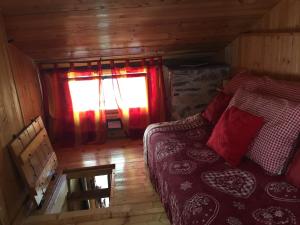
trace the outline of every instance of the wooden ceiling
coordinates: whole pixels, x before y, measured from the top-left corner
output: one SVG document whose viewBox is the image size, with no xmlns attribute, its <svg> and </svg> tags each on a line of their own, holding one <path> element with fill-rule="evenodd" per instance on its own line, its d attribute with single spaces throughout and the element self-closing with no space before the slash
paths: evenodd
<svg viewBox="0 0 300 225">
<path fill-rule="evenodd" d="M 223 48 L 240 33 L 248 30 L 254 22 L 260 18 L 278 2 L 278 0 L 1 0 L 0 7 L 4 16 L 8 36 L 14 44 L 29 55 L 35 60 L 44 62 L 85 58 L 129 56 L 161 55 L 172 57 L 189 54 L 200 53 L 204 55 L 208 55 Z"/>
</svg>

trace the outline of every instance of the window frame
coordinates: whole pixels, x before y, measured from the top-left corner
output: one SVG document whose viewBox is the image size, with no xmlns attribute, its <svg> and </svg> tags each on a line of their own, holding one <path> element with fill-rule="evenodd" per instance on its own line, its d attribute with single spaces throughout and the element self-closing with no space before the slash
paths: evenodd
<svg viewBox="0 0 300 225">
<path fill-rule="evenodd" d="M 73 80 L 76 81 L 93 80 L 97 80 L 102 79 L 100 80 L 119 78 L 127 78 L 140 77 L 144 77 L 146 81 L 147 79 L 147 72 L 141 72 L 137 73 L 126 73 L 118 75 L 112 74 L 108 74 L 89 76 L 83 76 L 69 77 L 65 79 L 68 81 L 68 82 Z M 106 114 L 111 116 L 112 119 L 117 119 L 120 117 L 114 117 L 113 114 L 118 114 L 118 108 L 116 109 L 104 109 L 104 110 Z M 146 92 L 148 87 L 146 82 Z M 85 111 L 81 111 L 79 112 L 83 112 Z M 71 98 L 72 100 L 72 95 Z M 100 97 L 101 99 L 101 96 Z"/>
</svg>

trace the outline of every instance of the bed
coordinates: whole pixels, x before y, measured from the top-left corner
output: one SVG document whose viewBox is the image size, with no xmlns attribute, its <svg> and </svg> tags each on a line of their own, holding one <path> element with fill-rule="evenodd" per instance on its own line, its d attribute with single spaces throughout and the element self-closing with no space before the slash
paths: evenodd
<svg viewBox="0 0 300 225">
<path fill-rule="evenodd" d="M 205 121 L 200 113 L 182 120 L 149 125 L 144 135 L 144 151 L 145 161 L 148 167 L 151 181 L 159 195 L 170 221 L 174 225 L 190 225 L 197 224 L 206 225 L 210 224 L 217 225 L 250 225 L 259 224 L 274 225 L 279 224 L 284 225 L 295 225 L 300 223 L 300 190 L 287 182 L 285 176 L 271 176 L 251 160 L 244 158 L 241 164 L 237 167 L 233 167 L 211 149 L 205 146 L 212 129 L 211 125 Z"/>
</svg>

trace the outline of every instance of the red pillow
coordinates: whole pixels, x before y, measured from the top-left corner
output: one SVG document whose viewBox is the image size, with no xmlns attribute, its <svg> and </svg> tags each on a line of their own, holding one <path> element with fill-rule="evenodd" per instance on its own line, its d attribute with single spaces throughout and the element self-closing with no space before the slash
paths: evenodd
<svg viewBox="0 0 300 225">
<path fill-rule="evenodd" d="M 295 156 L 292 162 L 289 167 L 288 171 L 286 175 L 287 180 L 292 184 L 297 187 L 300 188 L 300 174 L 299 176 L 300 170 L 300 151 L 299 149 Z"/>
<path fill-rule="evenodd" d="M 216 125 L 207 143 L 207 145 L 215 151 L 221 156 L 229 163 L 233 166 L 237 166 L 240 162 L 241 158 L 245 155 L 248 150 L 248 147 L 264 123 L 264 118 L 253 115 L 234 106 L 225 111 Z"/>
<path fill-rule="evenodd" d="M 227 95 L 222 92 L 220 92 L 210 103 L 202 113 L 202 116 L 211 123 L 214 124 L 216 124 L 220 117 L 227 107 L 231 99 L 231 95 Z"/>
</svg>

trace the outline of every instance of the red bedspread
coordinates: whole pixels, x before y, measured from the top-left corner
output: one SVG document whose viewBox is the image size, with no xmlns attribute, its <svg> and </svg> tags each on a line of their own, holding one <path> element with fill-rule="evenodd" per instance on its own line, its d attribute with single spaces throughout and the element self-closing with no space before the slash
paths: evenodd
<svg viewBox="0 0 300 225">
<path fill-rule="evenodd" d="M 293 225 L 300 224 L 300 190 L 286 183 L 284 177 L 267 175 L 261 168 L 249 160 L 245 159 L 238 168 L 234 168 L 227 164 L 214 152 L 205 146 L 209 131 L 208 127 L 199 114 L 185 120 L 168 123 L 155 124 L 148 127 L 144 137 L 144 143 L 145 159 L 149 168 L 150 178 L 159 195 L 171 222 L 175 225 L 188 225 L 197 224 L 206 225 L 210 224 L 217 225 L 252 225 L 256 224 L 275 225 Z"/>
</svg>

